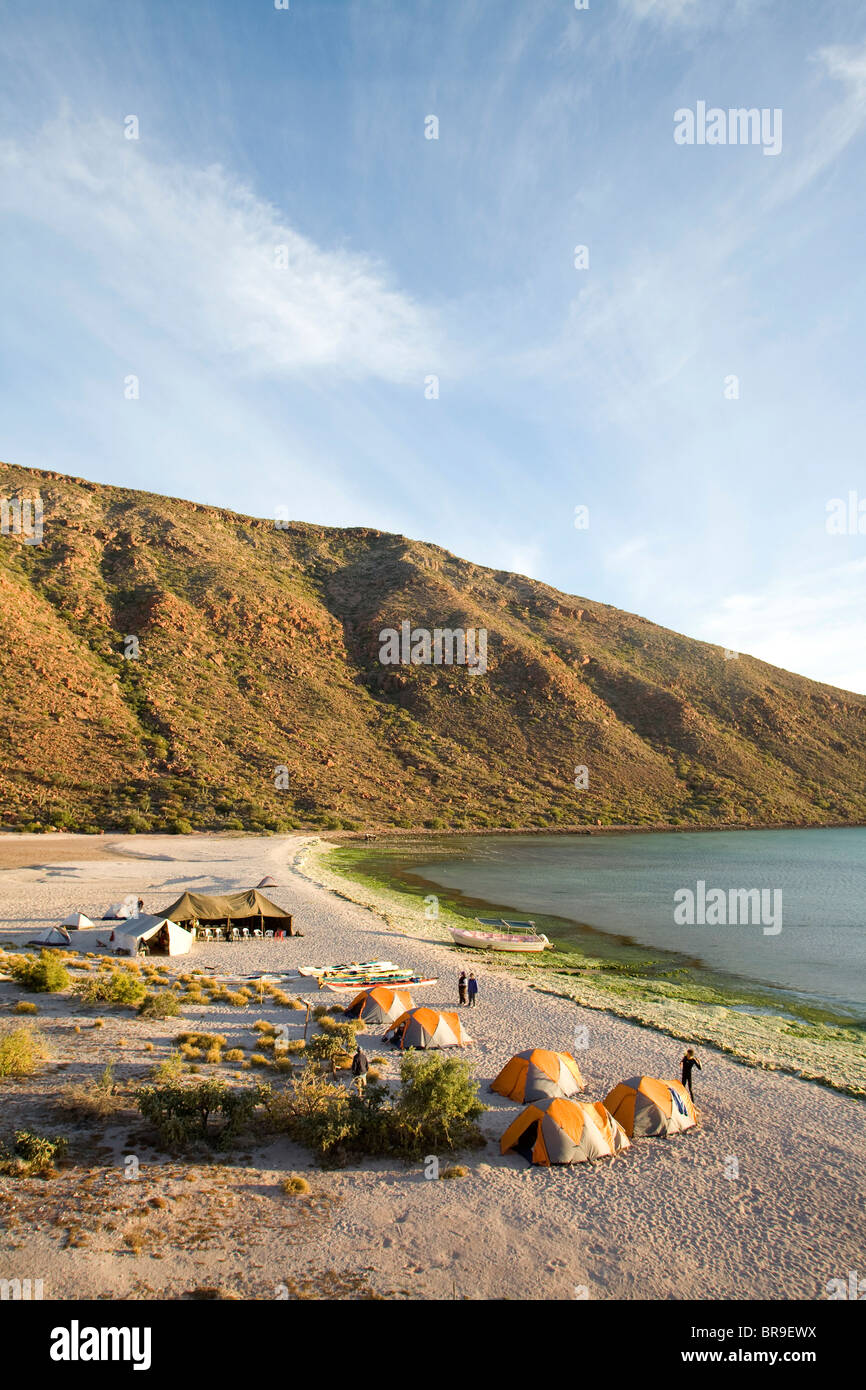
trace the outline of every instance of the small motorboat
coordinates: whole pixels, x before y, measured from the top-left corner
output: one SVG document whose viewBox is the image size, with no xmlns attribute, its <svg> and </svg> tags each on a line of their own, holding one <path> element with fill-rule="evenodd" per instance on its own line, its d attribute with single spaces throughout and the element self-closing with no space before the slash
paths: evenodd
<svg viewBox="0 0 866 1390">
<path fill-rule="evenodd" d="M 493 919 L 476 918 L 476 928 L 448 927 L 449 932 L 456 944 L 479 949 L 526 953 L 554 949 L 548 938 L 537 930 L 532 920 L 519 921 L 499 918 Z"/>
</svg>

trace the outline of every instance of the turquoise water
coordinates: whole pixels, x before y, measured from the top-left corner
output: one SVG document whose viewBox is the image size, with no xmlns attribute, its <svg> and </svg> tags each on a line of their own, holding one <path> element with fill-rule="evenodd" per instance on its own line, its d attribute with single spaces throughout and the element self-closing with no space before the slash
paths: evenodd
<svg viewBox="0 0 866 1390">
<path fill-rule="evenodd" d="M 508 906 L 521 915 L 560 918 L 563 934 L 589 950 L 598 933 L 672 953 L 714 971 L 848 1009 L 863 1017 L 866 1007 L 866 828 L 589 836 L 472 836 L 377 847 L 370 856 L 416 889 L 426 885 L 460 904 Z M 676 922 L 675 893 L 686 888 L 697 896 L 699 879 L 710 889 L 730 890 L 767 890 L 760 920 L 737 924 Z"/>
</svg>

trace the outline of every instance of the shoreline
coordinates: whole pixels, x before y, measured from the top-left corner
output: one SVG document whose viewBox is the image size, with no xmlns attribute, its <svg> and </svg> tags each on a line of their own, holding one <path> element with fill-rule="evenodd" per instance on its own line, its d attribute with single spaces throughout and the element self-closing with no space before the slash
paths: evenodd
<svg viewBox="0 0 866 1390">
<path fill-rule="evenodd" d="M 708 1040 L 696 1086 L 699 1126 L 674 1140 L 639 1139 L 618 1159 L 547 1169 L 500 1150 L 500 1139 L 520 1108 L 488 1087 L 510 1056 L 531 1046 L 573 1051 L 586 1083 L 585 1100 L 601 1100 L 625 1076 L 675 1076 L 683 1049 L 670 1030 L 619 1016 L 603 992 L 583 1008 L 543 974 L 467 953 L 480 977 L 479 1007 L 463 1017 L 474 1041 L 463 1054 L 488 1108 L 479 1119 L 486 1146 L 459 1154 L 464 1176 L 453 1182 L 428 1181 L 423 1162 L 363 1157 L 335 1171 L 318 1168 L 310 1152 L 283 1137 L 251 1134 L 229 1153 L 174 1157 L 152 1147 L 134 1108 L 132 1094 L 175 1049 L 182 1029 L 219 1033 L 247 1059 L 196 1060 L 199 1075 L 246 1087 L 276 1077 L 253 1062 L 259 1018 L 287 1025 L 291 1039 L 302 1039 L 306 1014 L 265 999 L 184 1002 L 179 1019 L 145 1019 L 125 1008 L 100 1008 L 102 1027 L 71 993 L 33 996 L 51 1057 L 35 1074 L 3 1084 L 6 1124 L 70 1137 L 70 1161 L 53 1181 L 0 1178 L 18 1224 L 0 1235 L 6 1277 L 44 1276 L 46 1298 L 179 1299 L 206 1288 L 236 1299 L 272 1300 L 278 1284 L 290 1287 L 292 1297 L 571 1302 L 579 1284 L 598 1300 L 705 1298 L 709 1279 L 719 1299 L 824 1299 L 832 1281 L 857 1266 L 863 1242 L 859 1179 L 865 1151 L 861 1101 L 768 1066 L 747 1066 Z M 320 868 L 335 848 L 320 836 L 236 837 L 118 837 L 117 854 L 1 875 L 0 940 L 8 945 L 76 908 L 97 919 L 103 906 L 135 891 L 153 912 L 175 900 L 181 885 L 235 890 L 272 875 L 272 899 L 295 914 L 304 938 L 195 945 L 194 954 L 164 961 L 168 977 L 214 974 L 236 982 L 285 971 L 297 998 L 326 1004 L 314 981 L 292 975 L 305 962 L 394 958 L 438 981 L 418 991 L 416 1003 L 453 1010 L 461 958 L 435 921 Z M 98 1124 L 71 1118 L 55 1108 L 71 1085 L 92 1087 L 110 1062 L 120 1089 L 120 1108 Z M 399 1051 L 383 1048 L 380 1026 L 360 1035 L 389 1088 L 398 1086 Z M 13 1026 L 21 987 L 0 980 L 0 1023 Z M 124 1154 L 140 1154 L 148 1186 L 124 1181 Z M 302 1174 L 311 1185 L 308 1197 L 286 1196 L 281 1184 L 288 1173 Z M 724 1165 L 737 1155 L 743 1172 L 734 1181 Z"/>
<path fill-rule="evenodd" d="M 670 1037 L 717 1048 L 749 1066 L 788 1073 L 799 1078 L 857 1098 L 866 1095 L 866 1028 L 853 1019 L 850 1023 L 815 1021 L 801 1015 L 822 1010 L 804 1008 L 800 1016 L 792 1015 L 772 991 L 744 986 L 743 991 L 723 990 L 711 982 L 686 985 L 601 964 L 572 948 L 566 968 L 558 970 L 550 960 L 471 951 L 470 959 L 483 961 L 485 972 L 499 972 L 524 981 L 533 989 L 554 994 L 587 1008 L 605 1011 Z M 377 914 L 389 928 L 430 939 L 431 928 L 438 930 L 438 943 L 459 958 L 467 953 L 452 943 L 446 926 L 465 925 L 466 918 L 440 905 L 436 922 L 424 917 L 422 899 L 370 874 L 358 873 L 334 862 L 333 850 L 339 848 L 330 837 L 307 840 L 296 850 L 291 867 L 318 886 Z M 768 1012 L 747 1012 L 752 1007 Z"/>
</svg>

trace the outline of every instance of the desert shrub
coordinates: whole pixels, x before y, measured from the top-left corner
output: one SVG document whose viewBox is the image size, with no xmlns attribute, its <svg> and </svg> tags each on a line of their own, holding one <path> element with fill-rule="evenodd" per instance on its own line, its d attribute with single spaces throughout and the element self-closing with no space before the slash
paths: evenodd
<svg viewBox="0 0 866 1390">
<path fill-rule="evenodd" d="M 12 1146 L 4 1146 L 0 1152 L 0 1171 L 15 1176 L 31 1176 L 46 1173 L 53 1169 L 55 1163 L 64 1153 L 67 1147 L 67 1140 L 63 1138 L 50 1138 L 28 1131 L 15 1131 Z"/>
<path fill-rule="evenodd" d="M 200 1058 L 204 1053 L 204 1049 L 192 1043 L 185 1043 L 180 1046 L 179 1052 L 186 1060 L 191 1061 Z"/>
<path fill-rule="evenodd" d="M 104 1118 L 125 1107 L 118 1091 L 118 1086 L 115 1080 L 113 1063 L 109 1062 L 105 1067 L 96 1083 L 88 1085 L 75 1084 L 65 1089 L 58 1098 L 58 1105 L 64 1111 L 86 1119 Z"/>
<path fill-rule="evenodd" d="M 440 1173 L 441 1179 L 455 1179 L 467 1176 L 468 1170 L 466 1167 L 459 1165 L 450 1166 Z"/>
<path fill-rule="evenodd" d="M 147 992 L 138 1008 L 139 1015 L 145 1018 L 162 1019 L 176 1016 L 180 1014 L 180 1002 L 175 994 L 167 991 L 157 993 Z"/>
<path fill-rule="evenodd" d="M 21 1000 L 14 1006 L 13 1013 L 19 1015 L 34 1015 L 38 1013 L 38 1006 L 33 1002 Z"/>
<path fill-rule="evenodd" d="M 476 1120 L 488 1108 L 479 1100 L 478 1087 L 464 1059 L 446 1057 L 436 1052 L 409 1052 L 402 1059 L 400 1070 L 401 1090 L 395 1105 L 395 1114 L 403 1136 L 405 1151 L 417 1154 L 475 1146 L 483 1141 Z"/>
<path fill-rule="evenodd" d="M 231 1063 L 242 1062 L 244 1059 L 244 1053 L 242 1048 L 238 1047 L 229 1050 L 225 1052 L 225 1061 Z"/>
<path fill-rule="evenodd" d="M 257 1020 L 253 1025 L 254 1029 L 262 1033 L 267 1033 L 276 1034 L 278 1030 L 276 1025 L 270 1022 L 263 1020 Z"/>
<path fill-rule="evenodd" d="M 186 1031 L 176 1036 L 174 1042 L 179 1045 L 189 1044 L 203 1050 L 207 1050 L 213 1047 L 223 1048 L 227 1042 L 226 1036 L 222 1034 L 198 1031 Z"/>
<path fill-rule="evenodd" d="M 176 1082 L 183 1076 L 185 1069 L 184 1060 L 178 1052 L 171 1052 L 164 1060 L 154 1066 L 150 1073 L 151 1079 L 157 1082 Z"/>
<path fill-rule="evenodd" d="M 168 1149 L 181 1150 L 196 1142 L 204 1142 L 217 1147 L 225 1147 L 249 1125 L 260 1097 L 256 1089 L 230 1089 L 222 1079 L 211 1078 L 192 1083 L 168 1084 L 144 1087 L 137 1094 L 136 1099 L 142 1116 L 156 1128 L 162 1142 Z"/>
<path fill-rule="evenodd" d="M 346 1056 L 350 1058 L 355 1049 L 356 1026 L 354 1021 L 347 1023 L 339 1023 L 331 1019 L 321 1019 L 319 1025 L 327 1030 L 316 1034 L 308 1042 L 306 1048 L 306 1056 L 326 1066 L 330 1066 L 332 1072 L 339 1066 L 344 1066 Z"/>
<path fill-rule="evenodd" d="M 76 990 L 85 1006 L 107 1004 L 122 1007 L 137 1008 L 143 1001 L 147 994 L 145 983 L 136 973 L 118 969 L 109 969 L 76 986 Z"/>
<path fill-rule="evenodd" d="M 43 950 L 38 957 L 17 957 L 9 967 L 9 971 L 16 983 L 33 992 L 59 992 L 69 987 L 71 978 L 63 963 L 63 958 L 57 953 Z"/>
<path fill-rule="evenodd" d="M 250 1059 L 251 1065 L 266 1067 L 271 1064 L 271 1060 L 265 1053 L 252 1053 Z"/>
<path fill-rule="evenodd" d="M 486 1108 L 478 1097 L 478 1088 L 465 1062 L 431 1053 L 406 1055 L 401 1066 L 401 1091 L 395 1100 L 387 1088 L 368 1078 L 368 1086 L 359 1093 L 329 1081 L 318 1065 L 308 1063 L 286 1090 L 268 1094 L 266 1108 L 273 1127 L 310 1148 L 324 1164 L 340 1164 L 350 1155 L 392 1155 L 410 1159 L 429 1153 L 481 1146 L 484 1142 L 476 1120 Z"/>
<path fill-rule="evenodd" d="M 297 1175 L 289 1175 L 283 1182 L 281 1186 L 284 1193 L 288 1195 L 306 1195 L 310 1193 L 311 1189 L 309 1182 L 305 1179 Z"/>
<path fill-rule="evenodd" d="M 23 1076 L 31 1074 L 48 1055 L 46 1044 L 42 1036 L 37 1030 L 23 1025 L 0 1032 L 0 1077 Z"/>
<path fill-rule="evenodd" d="M 232 991 L 225 994 L 225 1001 L 236 1007 L 244 1007 L 248 1005 L 249 1001 L 249 997 L 244 991 Z"/>
<path fill-rule="evenodd" d="M 305 1051 L 306 1047 L 306 1043 L 304 1039 L 291 1039 L 285 1043 L 282 1050 L 289 1054 L 299 1054 Z"/>
</svg>

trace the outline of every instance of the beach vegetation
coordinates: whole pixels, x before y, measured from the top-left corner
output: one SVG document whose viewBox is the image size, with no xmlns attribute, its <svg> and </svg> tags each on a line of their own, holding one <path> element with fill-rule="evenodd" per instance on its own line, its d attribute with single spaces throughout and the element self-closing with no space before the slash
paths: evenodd
<svg viewBox="0 0 866 1390">
<path fill-rule="evenodd" d="M 147 994 L 146 985 L 138 974 L 122 969 L 110 968 L 77 985 L 76 992 L 84 1006 L 106 1004 L 120 1007 L 137 1008 L 143 1001 Z"/>
<path fill-rule="evenodd" d="M 61 953 L 50 951 L 42 951 L 38 957 L 25 956 L 13 958 L 7 967 L 15 982 L 31 992 L 43 992 L 56 993 L 67 989 L 71 983 L 71 978 L 64 964 L 64 958 Z"/>
<path fill-rule="evenodd" d="M 41 1033 L 36 1029 L 24 1025 L 0 1030 L 0 1077 L 18 1077 L 32 1074 L 49 1055 L 46 1043 Z"/>
<path fill-rule="evenodd" d="M 260 1093 L 254 1088 L 230 1088 L 222 1078 L 213 1077 L 195 1081 L 146 1086 L 136 1093 L 136 1101 L 142 1115 L 156 1130 L 163 1145 L 170 1151 L 182 1151 L 195 1143 L 204 1143 L 211 1147 L 224 1148 L 239 1137 L 252 1121 Z"/>
<path fill-rule="evenodd" d="M 56 1162 L 62 1158 L 67 1148 L 67 1140 L 61 1137 L 50 1138 L 31 1131 L 17 1130 L 11 1144 L 0 1145 L 0 1172 L 12 1177 L 54 1176 Z"/>
<path fill-rule="evenodd" d="M 138 1008 L 139 1015 L 144 1018 L 163 1019 L 180 1015 L 180 1002 L 176 995 L 169 991 L 146 992 Z"/>
</svg>

